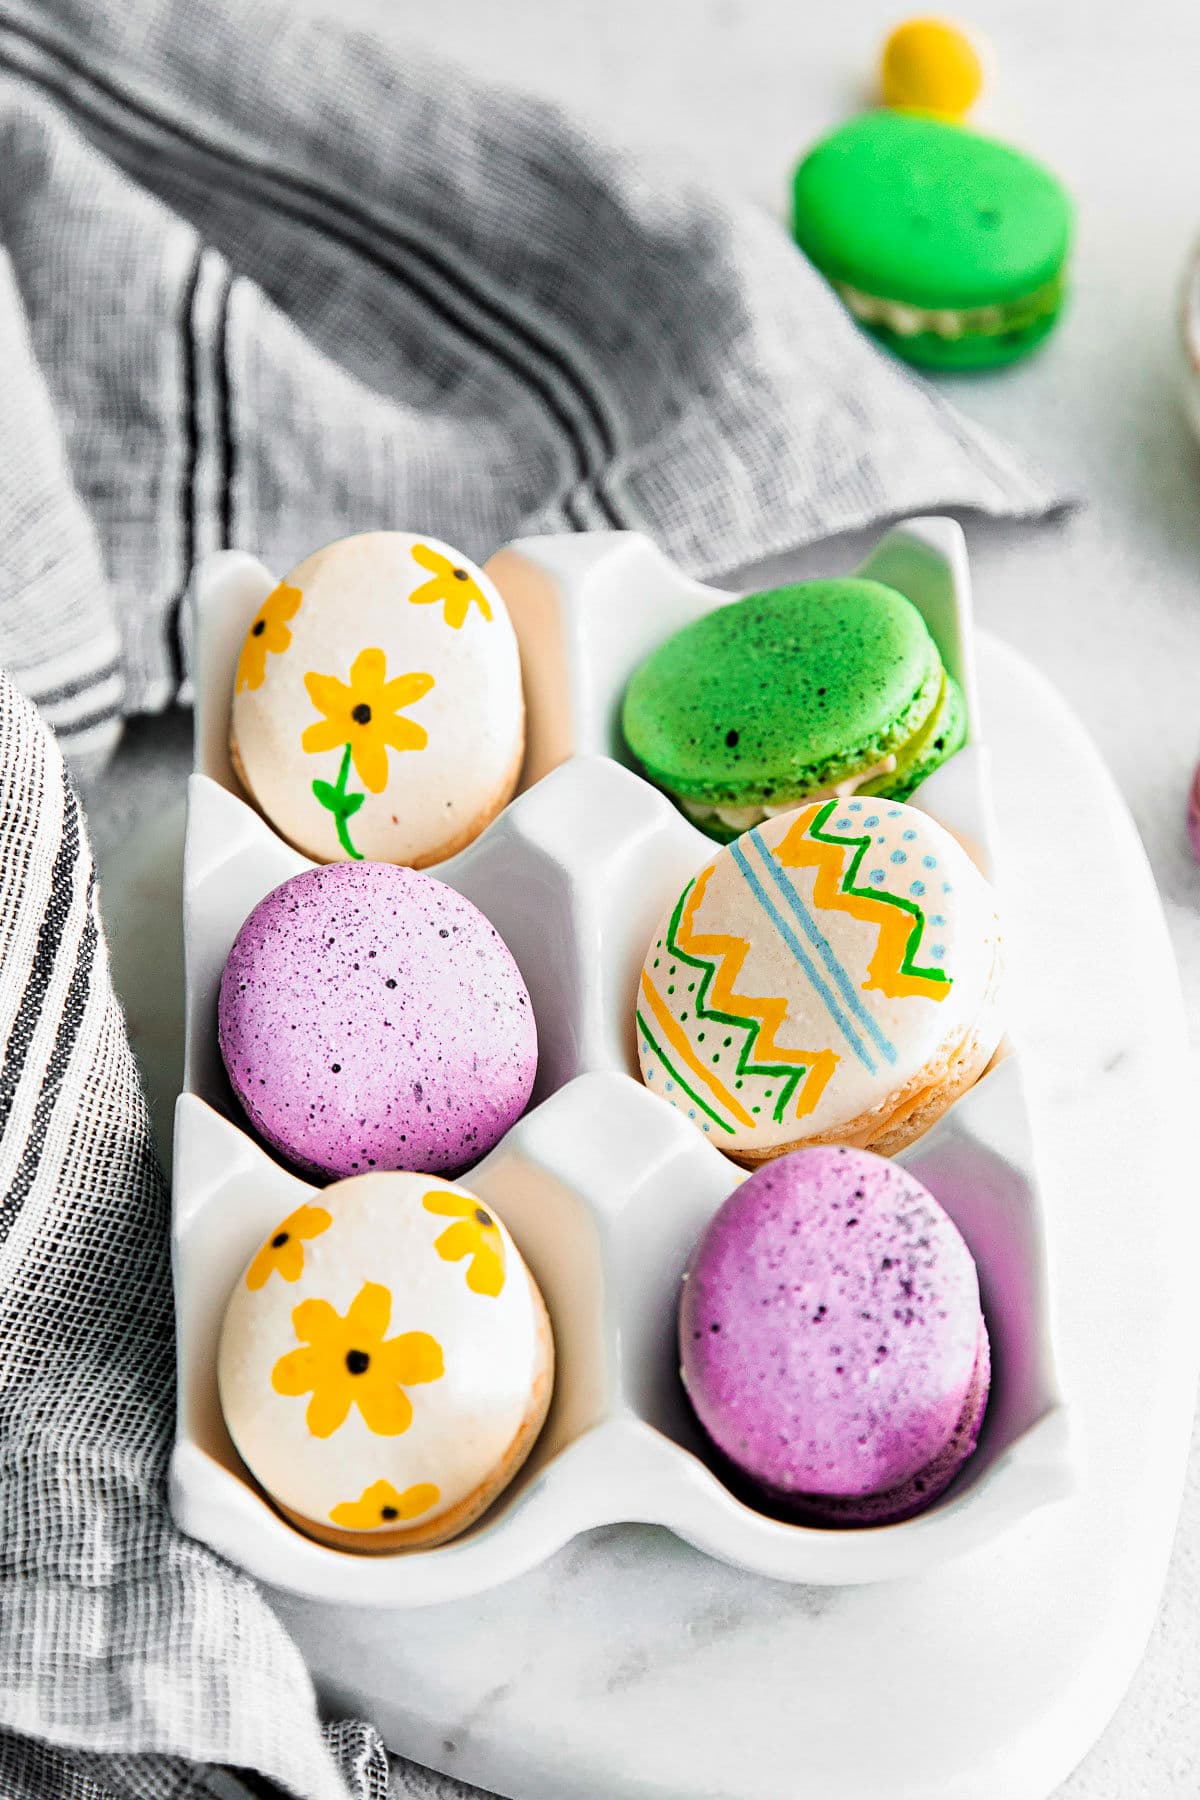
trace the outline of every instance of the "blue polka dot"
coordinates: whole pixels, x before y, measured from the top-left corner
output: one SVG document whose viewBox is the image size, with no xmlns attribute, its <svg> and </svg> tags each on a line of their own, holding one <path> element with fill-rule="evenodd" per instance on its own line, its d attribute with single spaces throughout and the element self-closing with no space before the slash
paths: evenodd
<svg viewBox="0 0 1200 1800">
<path fill-rule="evenodd" d="M 901 812 L 899 808 L 888 809 L 887 817 L 892 818 L 896 818 L 901 816 Z"/>
<path fill-rule="evenodd" d="M 922 858 L 923 866 L 927 869 L 933 869 L 937 866 L 935 857 L 927 854 Z"/>
<path fill-rule="evenodd" d="M 909 893 L 918 898 L 924 895 L 926 890 L 924 882 L 915 879 L 910 885 Z"/>
<path fill-rule="evenodd" d="M 891 853 L 890 861 L 894 864 L 901 865 L 907 863 L 907 853 L 897 849 Z"/>
<path fill-rule="evenodd" d="M 885 879 L 885 871 L 881 868 L 876 868 L 869 872 L 868 880 L 875 885 L 879 885 L 883 883 Z"/>
<path fill-rule="evenodd" d="M 667 1082 L 665 1086 L 665 1091 L 668 1093 L 672 1092 L 674 1088 L 674 1082 Z"/>
<path fill-rule="evenodd" d="M 931 917 L 931 924 L 936 928 L 944 927 L 946 922 L 944 916 L 938 914 Z"/>
<path fill-rule="evenodd" d="M 939 961 L 943 959 L 945 955 L 945 949 L 944 945 L 939 944 L 931 946 L 930 950 L 930 954 L 932 958 Z"/>
<path fill-rule="evenodd" d="M 943 893 L 948 895 L 954 891 L 952 884 L 948 882 L 943 882 Z"/>
<path fill-rule="evenodd" d="M 688 1116 L 690 1120 L 695 1120 L 696 1116 L 695 1109 L 689 1109 Z"/>
<path fill-rule="evenodd" d="M 916 839 L 917 835 L 916 831 L 908 828 L 902 835 L 904 841 L 912 841 Z"/>
<path fill-rule="evenodd" d="M 835 828 L 840 831 L 848 830 L 852 827 L 853 821 L 847 817 L 837 820 Z"/>
<path fill-rule="evenodd" d="M 703 1124 L 703 1129 L 705 1133 L 710 1132 L 710 1125 L 708 1121 L 704 1121 Z"/>
<path fill-rule="evenodd" d="M 849 806 L 849 811 L 853 813 L 857 813 L 862 811 L 862 803 L 857 801 L 852 801 Z"/>
<path fill-rule="evenodd" d="M 872 815 L 863 821 L 865 828 L 869 829 L 873 829 L 879 825 L 879 815 Z"/>
<path fill-rule="evenodd" d="M 877 844 L 884 844 L 886 840 L 885 835 L 881 834 L 876 837 Z"/>
</svg>

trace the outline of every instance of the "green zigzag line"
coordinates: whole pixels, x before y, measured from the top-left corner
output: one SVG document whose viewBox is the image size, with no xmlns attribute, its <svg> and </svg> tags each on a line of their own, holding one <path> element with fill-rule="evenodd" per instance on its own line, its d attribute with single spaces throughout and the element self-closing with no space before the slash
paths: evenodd
<svg viewBox="0 0 1200 1800">
<path fill-rule="evenodd" d="M 798 1086 L 808 1073 L 806 1065 L 758 1063 L 750 1059 L 762 1029 L 762 1021 L 726 1013 L 706 1005 L 706 998 L 716 972 L 716 962 L 694 956 L 679 945 L 676 935 L 687 899 L 695 884 L 693 880 L 685 888 L 671 916 L 666 933 L 667 946 L 672 955 L 702 973 L 694 1003 L 694 1011 L 707 1022 L 747 1031 L 748 1035 L 739 1048 L 737 1070 L 739 1077 L 754 1076 L 778 1077 L 782 1084 L 773 1111 L 774 1122 L 781 1122 L 785 1111 Z"/>
<path fill-rule="evenodd" d="M 926 921 L 923 911 L 913 900 L 873 887 L 854 886 L 863 859 L 872 843 L 870 834 L 853 838 L 825 832 L 822 828 L 841 803 L 835 799 L 822 808 L 809 828 L 809 835 L 817 842 L 846 849 L 857 848 L 843 876 L 840 892 L 896 907 L 913 916 L 914 923 L 907 941 L 900 971 L 906 975 L 952 986 L 952 978 L 941 968 L 922 968 L 914 960 L 923 939 Z"/>
</svg>

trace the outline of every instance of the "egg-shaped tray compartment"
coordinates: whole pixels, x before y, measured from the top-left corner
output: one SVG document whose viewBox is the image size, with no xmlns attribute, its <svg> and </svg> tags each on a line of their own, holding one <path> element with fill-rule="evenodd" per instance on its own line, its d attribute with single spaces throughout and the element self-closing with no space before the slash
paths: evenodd
<svg viewBox="0 0 1200 1800">
<path fill-rule="evenodd" d="M 946 1495 L 918 1516 L 892 1526 L 830 1531 L 782 1522 L 741 1502 L 715 1474 L 679 1382 L 675 1332 L 681 1270 L 703 1226 L 744 1175 L 681 1114 L 639 1082 L 634 1029 L 635 985 L 656 921 L 716 846 L 629 766 L 619 733 L 620 699 L 633 668 L 677 628 L 736 597 L 685 578 L 637 533 L 523 539 L 487 565 L 505 597 L 520 642 L 529 734 L 521 792 L 475 843 L 434 871 L 483 910 L 511 948 L 530 991 L 539 1033 L 539 1069 L 530 1107 L 497 1148 L 461 1178 L 504 1218 L 545 1295 L 557 1344 L 556 1386 L 548 1421 L 525 1468 L 476 1526 L 443 1547 L 367 1556 L 321 1546 L 287 1524 L 252 1480 L 225 1430 L 216 1389 L 216 1349 L 226 1297 L 249 1257 L 271 1228 L 313 1190 L 259 1146 L 235 1104 L 217 1050 L 217 996 L 223 964 L 244 917 L 269 890 L 309 865 L 242 796 L 228 757 L 229 712 L 237 654 L 252 617 L 277 578 L 249 555 L 225 551 L 203 566 L 193 594 L 196 767 L 189 786 L 184 882 L 186 973 L 185 1076 L 175 1118 L 173 1218 L 179 1401 L 169 1492 L 176 1522 L 264 1581 L 316 1598 L 385 1607 L 456 1599 L 520 1574 L 587 1529 L 628 1520 L 661 1524 L 715 1557 L 785 1581 L 837 1584 L 916 1574 L 992 1537 L 1073 1486 L 1066 1416 L 1056 1379 L 1041 1204 L 1017 1056 L 1007 1053 L 900 1161 L 929 1186 L 963 1232 L 977 1262 L 993 1354 L 993 1390 L 979 1447 Z M 974 673 L 965 542 L 953 521 L 920 518 L 887 533 L 859 572 L 892 584 L 918 606 L 967 699 L 968 743 L 912 797 L 993 870 L 993 831 Z"/>
</svg>

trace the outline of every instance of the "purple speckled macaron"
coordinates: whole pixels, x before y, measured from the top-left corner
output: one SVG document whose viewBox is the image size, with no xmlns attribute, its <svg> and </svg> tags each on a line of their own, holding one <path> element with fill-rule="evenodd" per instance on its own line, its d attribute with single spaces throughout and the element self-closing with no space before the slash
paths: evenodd
<svg viewBox="0 0 1200 1800">
<path fill-rule="evenodd" d="M 520 1115 L 530 1098 L 537 1062 L 536 1028 L 528 991 L 509 949 L 485 917 L 454 889 L 422 872 L 381 862 L 332 864 L 303 872 L 268 894 L 246 919 L 230 952 L 222 978 L 218 1011 L 219 1045 L 235 1093 L 260 1135 L 295 1165 L 333 1179 L 375 1169 L 436 1173 L 462 1170 L 488 1153 Z"/>
<path fill-rule="evenodd" d="M 773 1511 L 806 1523 L 853 1526 L 889 1524 L 919 1511 L 944 1490 L 975 1447 L 989 1393 L 990 1359 L 974 1261 L 955 1225 L 928 1191 L 898 1164 L 861 1150 L 813 1146 L 765 1164 L 731 1195 L 710 1223 L 690 1259 L 680 1309 L 681 1372 L 690 1401 L 709 1438 Z"/>
</svg>

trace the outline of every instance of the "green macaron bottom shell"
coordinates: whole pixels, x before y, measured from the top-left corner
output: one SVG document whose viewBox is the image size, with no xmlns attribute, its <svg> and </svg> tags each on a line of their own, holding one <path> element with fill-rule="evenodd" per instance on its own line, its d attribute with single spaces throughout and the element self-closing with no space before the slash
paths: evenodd
<svg viewBox="0 0 1200 1800">
<path fill-rule="evenodd" d="M 1061 273 L 1029 295 L 996 306 L 970 309 L 918 308 L 882 295 L 866 293 L 844 282 L 834 282 L 837 292 L 861 326 L 903 359 L 921 366 L 950 370 L 996 367 L 1017 359 L 1043 341 L 1060 317 L 1067 287 Z"/>
<path fill-rule="evenodd" d="M 736 836 L 765 812 L 781 811 L 848 782 L 864 789 L 877 780 L 881 792 L 924 775 L 910 770 L 919 751 L 922 770 L 930 755 L 941 757 L 961 740 L 962 699 L 943 668 L 937 647 L 917 609 L 905 597 L 875 581 L 853 580 L 802 583 L 749 596 L 707 614 L 668 639 L 635 672 L 626 691 L 622 719 L 625 741 L 644 773 L 713 837 Z M 942 751 L 926 750 L 941 736 Z M 726 821 L 714 816 L 718 810 L 735 815 Z"/>
<path fill-rule="evenodd" d="M 889 774 L 865 783 L 856 792 L 881 798 L 908 800 L 921 784 L 962 747 L 966 739 L 967 723 L 965 700 L 959 684 L 947 673 L 938 704 L 932 716 L 912 741 L 897 753 L 895 769 Z"/>
</svg>

